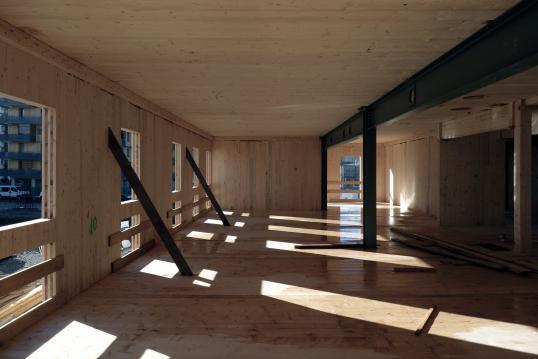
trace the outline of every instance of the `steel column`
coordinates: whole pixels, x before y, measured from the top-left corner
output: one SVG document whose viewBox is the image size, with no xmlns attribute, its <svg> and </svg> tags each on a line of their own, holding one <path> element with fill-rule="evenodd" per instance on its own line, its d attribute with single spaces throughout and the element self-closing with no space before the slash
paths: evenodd
<svg viewBox="0 0 538 359">
<path fill-rule="evenodd" d="M 328 207 L 327 206 L 327 150 L 328 149 L 323 146 L 321 148 L 321 210 L 323 211 L 327 211 Z"/>
<path fill-rule="evenodd" d="M 363 238 L 364 248 L 376 248 L 377 244 L 376 205 L 376 128 L 372 118 L 369 114 L 369 110 L 365 110 L 366 115 L 363 124 L 363 214 Z"/>
</svg>

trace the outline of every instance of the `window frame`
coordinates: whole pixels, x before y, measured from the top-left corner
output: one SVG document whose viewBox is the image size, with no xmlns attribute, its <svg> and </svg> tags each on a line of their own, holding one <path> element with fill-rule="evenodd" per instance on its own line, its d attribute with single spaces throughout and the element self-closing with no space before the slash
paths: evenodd
<svg viewBox="0 0 538 359">
<path fill-rule="evenodd" d="M 182 182 L 181 178 L 182 170 L 182 155 L 181 157 L 182 149 L 182 145 L 176 142 L 172 142 L 173 150 L 173 155 L 175 156 L 175 160 L 172 165 L 172 171 L 175 175 L 175 180 L 173 184 L 172 193 L 176 193 L 182 191 Z"/>
<path fill-rule="evenodd" d="M 131 152 L 130 156 L 131 158 L 129 161 L 133 169 L 139 178 L 141 179 L 141 166 L 140 162 L 141 162 L 140 156 L 141 152 L 141 137 L 140 132 L 130 129 L 122 127 L 120 130 L 120 143 L 121 141 L 121 136 L 122 132 L 128 132 L 131 136 Z M 130 199 L 125 200 L 121 200 L 122 190 L 122 180 L 123 174 L 120 168 L 120 203 L 124 204 L 128 203 L 132 201 L 139 201 L 131 185 L 129 184 L 131 191 L 131 195 Z M 121 142 L 120 144 L 123 151 L 123 145 Z"/>
</svg>

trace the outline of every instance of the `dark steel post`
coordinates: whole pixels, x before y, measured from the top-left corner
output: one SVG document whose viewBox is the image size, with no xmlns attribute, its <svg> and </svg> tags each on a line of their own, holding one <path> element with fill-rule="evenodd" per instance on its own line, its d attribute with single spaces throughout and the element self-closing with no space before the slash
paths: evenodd
<svg viewBox="0 0 538 359">
<path fill-rule="evenodd" d="M 363 124 L 363 200 L 363 238 L 364 248 L 376 248 L 377 244 L 376 205 L 376 128 L 370 110 L 366 108 Z"/>
<path fill-rule="evenodd" d="M 187 276 L 192 276 L 193 274 L 189 266 L 173 239 L 168 229 L 162 219 L 140 180 L 123 151 L 120 144 L 110 128 L 108 130 L 108 146 L 122 171 L 137 196 L 139 201 L 147 215 L 153 225 L 155 230 L 161 239 L 182 275 Z"/>
<path fill-rule="evenodd" d="M 222 222 L 224 226 L 230 226 L 230 224 L 222 210 L 219 204 L 206 181 L 202 173 L 198 167 L 196 163 L 189 150 L 186 148 L 186 157 L 193 170 L 194 174 L 198 177 L 199 181 L 211 202 L 213 207 L 217 213 Z"/>
<path fill-rule="evenodd" d="M 323 211 L 327 211 L 328 207 L 327 206 L 327 149 L 324 145 L 322 140 L 321 155 L 321 210 Z"/>
</svg>

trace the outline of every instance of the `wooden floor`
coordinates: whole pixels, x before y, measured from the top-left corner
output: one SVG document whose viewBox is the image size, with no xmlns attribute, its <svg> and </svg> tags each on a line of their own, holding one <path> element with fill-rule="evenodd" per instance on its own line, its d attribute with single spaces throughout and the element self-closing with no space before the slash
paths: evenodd
<svg viewBox="0 0 538 359">
<path fill-rule="evenodd" d="M 379 247 L 377 251 L 336 249 L 332 250 L 295 250 L 294 243 L 354 241 L 361 235 L 357 225 L 361 210 L 360 206 L 330 207 L 327 217 L 318 212 L 233 213 L 229 218 L 234 227 L 222 227 L 215 216 L 204 217 L 178 234 L 178 241 L 197 277 L 180 277 L 163 247 L 159 246 L 118 273 L 109 276 L 18 337 L 0 353 L 1 358 L 196 358 L 434 358 L 535 358 L 538 353 L 538 276 L 527 277 L 480 268 L 410 249 L 389 241 L 388 225 L 420 226 L 435 232 L 434 222 L 429 218 L 401 213 L 385 206 L 378 207 Z M 428 332 L 420 336 L 413 335 L 434 305 L 440 310 Z M 394 267 L 436 267 L 436 273 L 394 273 Z M 462 238 L 466 235 L 460 231 L 455 237 Z"/>
</svg>

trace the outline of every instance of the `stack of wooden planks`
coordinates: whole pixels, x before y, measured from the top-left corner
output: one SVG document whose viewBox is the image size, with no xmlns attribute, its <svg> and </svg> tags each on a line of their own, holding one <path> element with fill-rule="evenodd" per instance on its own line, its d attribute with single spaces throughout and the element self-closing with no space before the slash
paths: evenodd
<svg viewBox="0 0 538 359">
<path fill-rule="evenodd" d="M 517 260 L 514 258 L 501 257 L 490 252 L 467 245 L 407 231 L 399 228 L 391 227 L 390 231 L 403 236 L 407 238 L 391 238 L 391 240 L 413 248 L 447 257 L 465 261 L 473 264 L 492 269 L 509 271 L 521 275 L 534 272 L 538 274 L 538 266 L 532 263 L 521 260 Z"/>
</svg>

